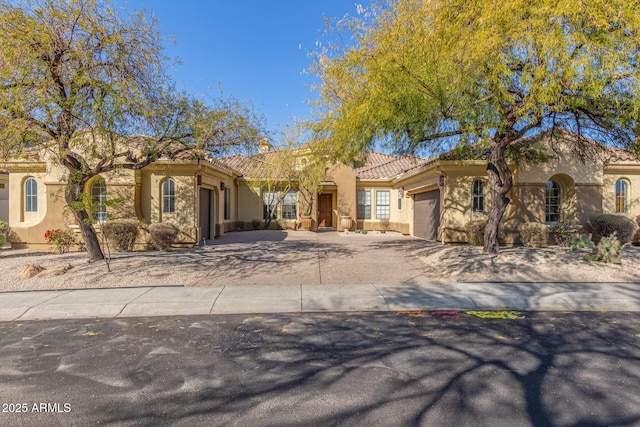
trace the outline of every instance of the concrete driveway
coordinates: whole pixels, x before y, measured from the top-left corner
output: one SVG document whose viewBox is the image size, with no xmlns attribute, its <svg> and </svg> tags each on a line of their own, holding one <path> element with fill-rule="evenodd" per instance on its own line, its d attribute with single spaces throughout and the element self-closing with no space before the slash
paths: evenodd
<svg viewBox="0 0 640 427">
<path fill-rule="evenodd" d="M 366 235 L 350 232 L 346 234 L 330 231 L 316 233 L 301 231 L 250 231 L 229 233 L 218 239 L 207 242 L 206 251 L 212 251 L 217 255 L 207 257 L 210 263 L 209 273 L 197 285 L 286 285 L 319 284 L 426 284 L 445 281 L 435 272 L 412 255 L 414 250 L 434 243 L 395 233 L 383 233 L 371 232 Z"/>
</svg>

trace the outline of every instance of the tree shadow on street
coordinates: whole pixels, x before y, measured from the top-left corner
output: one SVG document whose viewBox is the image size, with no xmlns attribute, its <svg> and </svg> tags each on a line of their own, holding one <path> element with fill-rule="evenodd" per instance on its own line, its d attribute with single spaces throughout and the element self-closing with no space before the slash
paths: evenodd
<svg viewBox="0 0 640 427">
<path fill-rule="evenodd" d="M 174 425 L 454 425 L 582 426 L 637 425 L 640 421 L 640 343 L 637 338 L 640 320 L 635 313 L 520 313 L 514 318 L 480 318 L 483 313 L 403 311 L 396 313 L 226 316 L 98 321 L 81 326 L 66 321 L 39 334 L 30 330 L 39 328 L 37 321 L 16 326 L 15 340 L 6 334 L 0 356 L 6 371 L 0 378 L 8 386 L 21 386 L 46 374 L 61 387 L 82 384 L 84 394 L 100 392 L 101 402 L 92 403 L 92 421 L 109 424 Z M 59 360 L 59 367 L 44 367 L 41 358 L 44 351 Z M 86 339 L 86 329 L 100 335 L 100 339 Z M 20 339 L 23 335 L 32 337 L 28 342 Z M 101 364 L 94 363 L 99 354 Z"/>
</svg>

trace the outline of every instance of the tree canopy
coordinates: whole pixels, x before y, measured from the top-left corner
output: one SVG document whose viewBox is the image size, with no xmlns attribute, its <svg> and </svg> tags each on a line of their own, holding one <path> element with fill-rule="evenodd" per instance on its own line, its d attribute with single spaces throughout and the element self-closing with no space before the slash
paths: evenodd
<svg viewBox="0 0 640 427">
<path fill-rule="evenodd" d="M 636 149 L 640 100 L 638 57 L 640 44 L 640 4 L 623 0 L 577 2 L 573 0 L 549 0 L 496 2 L 492 0 L 398 0 L 375 5 L 365 13 L 339 21 L 333 28 L 352 32 L 351 44 L 338 49 L 328 48 L 319 53 L 314 72 L 323 80 L 320 88 L 321 100 L 317 128 L 337 158 L 349 161 L 362 149 L 377 143 L 385 144 L 399 154 L 427 149 L 434 152 L 457 145 L 483 141 L 489 148 L 487 171 L 493 200 L 485 240 L 485 251 L 497 251 L 497 227 L 508 202 L 507 195 L 512 186 L 512 175 L 504 159 L 505 148 L 532 132 L 561 127 L 606 142 Z"/>
<path fill-rule="evenodd" d="M 169 60 L 164 54 L 163 40 L 154 21 L 150 21 L 141 13 L 128 14 L 111 6 L 108 0 L 36 0 L 27 2 L 1 1 L 0 9 L 0 155 L 16 157 L 23 149 L 47 148 L 69 172 L 66 183 L 65 198 L 81 229 L 90 257 L 97 260 L 103 257 L 88 213 L 82 202 L 83 186 L 94 176 L 121 168 L 140 170 L 160 157 L 173 158 L 188 151 L 196 156 L 225 152 L 232 148 L 255 143 L 262 135 L 262 120 L 250 107 L 230 97 L 207 101 L 197 99 L 176 89 L 169 74 Z M 127 139 L 137 134 L 135 148 Z"/>
<path fill-rule="evenodd" d="M 306 140 L 302 125 L 284 127 L 281 136 L 282 144 L 274 149 L 259 154 L 250 158 L 253 171 L 248 173 L 247 179 L 252 187 L 260 189 L 264 197 L 263 202 L 267 208 L 267 218 L 265 218 L 264 229 L 268 229 L 272 219 L 276 217 L 277 211 L 290 191 L 295 191 L 300 198 L 296 204 L 302 211 L 297 210 L 297 217 L 311 215 L 314 201 L 317 197 L 325 171 L 325 159 L 320 153 L 316 152 L 314 144 Z"/>
</svg>

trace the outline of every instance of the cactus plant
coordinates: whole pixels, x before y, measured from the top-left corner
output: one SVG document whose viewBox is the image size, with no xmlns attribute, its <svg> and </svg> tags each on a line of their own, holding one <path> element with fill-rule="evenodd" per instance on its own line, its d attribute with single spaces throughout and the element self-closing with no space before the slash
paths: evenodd
<svg viewBox="0 0 640 427">
<path fill-rule="evenodd" d="M 580 249 L 593 249 L 595 245 L 594 244 L 589 235 L 585 234 L 580 234 L 579 238 L 574 238 L 571 242 L 570 251 L 574 252 Z"/>
<path fill-rule="evenodd" d="M 619 262 L 622 257 L 623 253 L 622 254 L 623 249 L 629 245 L 629 243 L 622 244 L 617 238 L 615 232 L 610 236 L 606 237 L 602 237 L 599 243 L 593 250 L 591 254 L 586 254 L 584 258 L 588 261 L 599 261 L 609 263 Z"/>
</svg>

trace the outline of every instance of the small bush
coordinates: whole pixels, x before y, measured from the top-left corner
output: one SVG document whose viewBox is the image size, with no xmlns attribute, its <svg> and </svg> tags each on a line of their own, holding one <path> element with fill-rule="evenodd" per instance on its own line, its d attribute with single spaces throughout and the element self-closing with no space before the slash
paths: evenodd
<svg viewBox="0 0 640 427">
<path fill-rule="evenodd" d="M 476 220 L 468 222 L 465 226 L 465 230 L 468 244 L 474 246 L 482 246 L 484 243 L 484 239 L 485 229 L 487 224 L 487 220 Z"/>
<path fill-rule="evenodd" d="M 138 222 L 133 220 L 114 220 L 106 222 L 102 226 L 102 231 L 110 244 L 111 244 L 114 250 L 119 251 L 132 251 L 138 234 L 138 228 L 139 230 Z"/>
<path fill-rule="evenodd" d="M 257 230 L 261 227 L 262 223 L 262 221 L 257 219 L 253 219 L 251 222 L 253 230 Z"/>
<path fill-rule="evenodd" d="M 387 231 L 390 223 L 389 219 L 383 219 L 381 220 L 380 221 L 381 230 L 384 234 Z"/>
<path fill-rule="evenodd" d="M 68 252 L 71 246 L 76 243 L 73 233 L 69 230 L 54 229 L 56 230 L 47 230 L 44 235 L 45 239 L 49 245 L 53 248 L 56 253 L 62 254 Z"/>
<path fill-rule="evenodd" d="M 598 243 L 603 237 L 611 236 L 615 233 L 621 244 L 629 243 L 632 239 L 637 228 L 635 222 L 623 216 L 610 214 L 604 214 L 593 218 L 590 218 L 584 228 L 587 233 L 592 235 L 592 239 L 594 243 Z"/>
<path fill-rule="evenodd" d="M 4 221 L 0 220 L 0 250 L 2 247 L 6 242 L 6 233 L 8 229 L 8 224 Z"/>
<path fill-rule="evenodd" d="M 235 231 L 244 231 L 245 225 L 244 221 L 236 221 L 235 224 Z"/>
<path fill-rule="evenodd" d="M 177 237 L 179 231 L 177 227 L 171 224 L 165 223 L 154 223 L 149 226 L 149 232 L 151 240 L 153 244 L 158 250 L 165 251 L 169 251 L 172 245 L 175 241 Z"/>
<path fill-rule="evenodd" d="M 519 226 L 518 229 L 522 243 L 526 247 L 540 248 L 548 246 L 549 230 L 547 225 L 539 223 L 526 223 Z"/>
<path fill-rule="evenodd" d="M 553 234 L 556 244 L 562 247 L 570 247 L 572 242 L 572 238 L 576 233 L 577 229 L 576 226 L 570 226 L 563 223 L 560 223 L 552 226 L 551 231 Z"/>
</svg>

